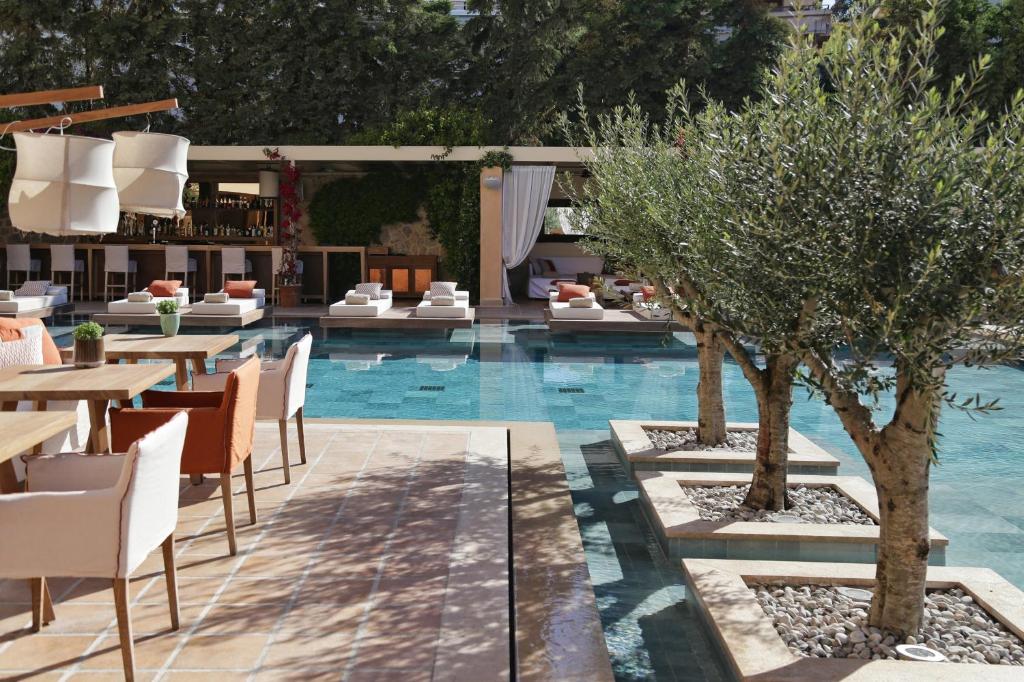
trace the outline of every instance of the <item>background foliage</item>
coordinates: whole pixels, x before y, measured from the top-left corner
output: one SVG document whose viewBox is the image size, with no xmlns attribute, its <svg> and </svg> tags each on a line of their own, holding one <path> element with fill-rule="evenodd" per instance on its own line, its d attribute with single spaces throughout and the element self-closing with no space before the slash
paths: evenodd
<svg viewBox="0 0 1024 682">
<path fill-rule="evenodd" d="M 340 245 L 347 246 L 379 243 L 381 228 L 386 224 L 415 221 L 418 217 L 417 211 L 424 199 L 422 179 L 397 171 L 389 170 L 372 172 L 364 176 L 334 180 L 317 190 L 309 205 L 309 223 L 318 242 L 323 245 Z"/>
</svg>

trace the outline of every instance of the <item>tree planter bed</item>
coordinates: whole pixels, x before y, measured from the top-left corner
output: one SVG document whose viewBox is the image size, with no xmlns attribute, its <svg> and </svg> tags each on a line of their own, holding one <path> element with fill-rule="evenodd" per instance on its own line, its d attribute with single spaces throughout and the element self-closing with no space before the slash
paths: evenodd
<svg viewBox="0 0 1024 682">
<path fill-rule="evenodd" d="M 725 486 L 748 485 L 751 479 L 747 475 L 709 472 L 641 472 L 636 473 L 645 510 L 666 554 L 672 559 L 695 558 L 833 562 L 838 561 L 875 563 L 879 531 L 878 525 L 826 523 L 755 521 L 719 521 L 703 520 L 699 510 L 683 489 L 687 486 Z M 791 476 L 788 480 L 790 486 L 829 487 L 836 489 L 877 522 L 878 511 L 874 487 L 859 477 L 833 476 Z M 943 566 L 948 539 L 932 529 L 930 564 Z"/>
<path fill-rule="evenodd" d="M 688 597 L 735 678 L 741 680 L 800 680 L 862 682 L 887 680 L 913 682 L 944 682 L 976 680 L 1020 680 L 1023 675 L 1021 666 L 954 663 L 926 663 L 898 660 L 875 660 L 807 657 L 793 653 L 776 630 L 772 617 L 765 613 L 751 587 L 758 584 L 783 585 L 812 585 L 857 587 L 870 590 L 874 583 L 875 566 L 860 564 L 688 559 L 682 562 Z M 1024 593 L 988 569 L 932 566 L 928 570 L 928 590 L 961 589 L 1006 630 L 1019 638 L 1024 637 Z"/>
<path fill-rule="evenodd" d="M 709 450 L 678 450 L 666 451 L 656 447 L 649 436 L 648 430 L 683 430 L 696 428 L 697 423 L 692 421 L 649 421 L 609 420 L 613 444 L 623 465 L 630 474 L 636 476 L 638 471 L 680 471 L 744 473 L 752 473 L 755 460 L 755 453 L 716 448 Z M 840 462 L 794 429 L 789 429 L 789 473 L 807 475 L 835 475 Z M 757 431 L 757 423 L 729 422 L 726 427 L 730 431 Z"/>
</svg>

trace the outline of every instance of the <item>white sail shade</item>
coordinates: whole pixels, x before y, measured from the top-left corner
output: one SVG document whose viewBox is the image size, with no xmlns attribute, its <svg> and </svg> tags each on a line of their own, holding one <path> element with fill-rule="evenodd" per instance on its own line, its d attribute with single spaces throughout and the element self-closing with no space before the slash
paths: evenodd
<svg viewBox="0 0 1024 682">
<path fill-rule="evenodd" d="M 121 211 L 146 214 L 161 217 L 182 217 L 186 214 L 182 202 L 182 194 L 188 177 L 187 168 L 188 139 L 174 135 L 128 131 L 114 133 L 113 175 L 119 196 Z"/>
<path fill-rule="evenodd" d="M 20 132 L 14 134 L 17 152 L 17 165 L 9 193 L 8 210 L 12 225 L 19 230 L 62 236 L 111 233 L 117 230 L 119 215 L 118 195 L 112 172 L 112 160 L 115 145 L 113 141 L 79 136 Z"/>
</svg>

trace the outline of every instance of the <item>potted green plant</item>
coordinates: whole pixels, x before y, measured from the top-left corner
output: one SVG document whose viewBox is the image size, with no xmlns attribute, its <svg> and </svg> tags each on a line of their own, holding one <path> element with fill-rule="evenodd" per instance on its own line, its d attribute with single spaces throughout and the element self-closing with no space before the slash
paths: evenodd
<svg viewBox="0 0 1024 682">
<path fill-rule="evenodd" d="M 86 322 L 79 325 L 73 330 L 74 344 L 74 364 L 76 368 L 92 368 L 101 366 L 105 363 L 103 338 L 104 330 L 97 322 Z"/>
<path fill-rule="evenodd" d="M 173 300 L 164 300 L 157 303 L 156 308 L 160 316 L 160 324 L 163 334 L 168 337 L 175 336 L 179 330 L 180 324 L 180 315 L 178 303 Z"/>
</svg>

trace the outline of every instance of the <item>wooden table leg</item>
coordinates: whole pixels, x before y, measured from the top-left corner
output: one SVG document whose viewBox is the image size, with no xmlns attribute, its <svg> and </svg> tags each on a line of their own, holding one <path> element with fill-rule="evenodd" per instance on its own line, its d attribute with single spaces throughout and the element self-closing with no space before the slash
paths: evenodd
<svg viewBox="0 0 1024 682">
<path fill-rule="evenodd" d="M 97 454 L 106 453 L 109 449 L 109 444 L 106 421 L 107 400 L 89 400 L 88 405 L 90 424 L 90 431 L 89 438 L 90 452 Z"/>
<path fill-rule="evenodd" d="M 176 389 L 179 391 L 184 391 L 188 390 L 188 370 L 184 359 L 175 359 L 175 375 Z"/>
<path fill-rule="evenodd" d="M 203 375 L 207 374 L 207 368 L 205 360 L 201 358 L 192 358 L 190 362 L 191 362 L 192 372 L 194 374 Z"/>
</svg>

